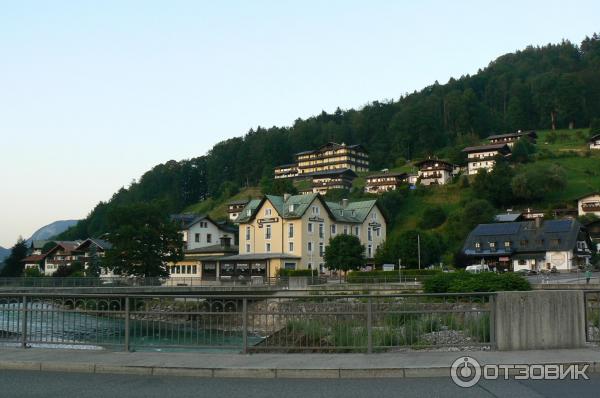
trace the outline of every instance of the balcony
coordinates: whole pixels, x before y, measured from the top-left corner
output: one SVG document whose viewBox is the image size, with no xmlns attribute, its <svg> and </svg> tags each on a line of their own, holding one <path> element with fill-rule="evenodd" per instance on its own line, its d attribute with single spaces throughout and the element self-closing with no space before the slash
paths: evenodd
<svg viewBox="0 0 600 398">
<path fill-rule="evenodd" d="M 583 203 L 582 206 L 582 210 L 585 212 L 600 212 L 600 202 L 590 202 L 588 203 Z"/>
</svg>

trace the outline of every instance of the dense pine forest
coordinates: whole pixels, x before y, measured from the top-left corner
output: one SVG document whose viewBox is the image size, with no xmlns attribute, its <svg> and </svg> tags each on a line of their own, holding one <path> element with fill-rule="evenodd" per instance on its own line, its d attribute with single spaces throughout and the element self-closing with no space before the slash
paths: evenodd
<svg viewBox="0 0 600 398">
<path fill-rule="evenodd" d="M 245 186 L 256 186 L 263 177 L 272 177 L 274 165 L 292 162 L 294 153 L 315 148 L 329 141 L 363 144 L 369 152 L 372 170 L 403 165 L 407 161 L 435 154 L 457 162 L 461 161 L 461 148 L 491 134 L 526 129 L 547 129 L 588 128 L 593 118 L 600 118 L 600 36 L 595 34 L 578 45 L 565 41 L 540 47 L 529 47 L 524 50 L 501 56 L 475 74 L 452 79 L 445 84 L 434 83 L 418 92 L 400 96 L 397 100 L 383 102 L 375 101 L 358 110 L 336 110 L 332 115 L 325 112 L 305 120 L 297 119 L 291 127 L 254 128 L 242 137 L 232 138 L 215 145 L 206 155 L 184 161 L 172 161 L 156 166 L 128 188 L 119 190 L 109 201 L 99 203 L 89 216 L 62 235 L 63 239 L 85 238 L 107 232 L 106 213 L 117 205 L 163 200 L 165 212 L 177 212 L 204 199 L 217 197 Z"/>
</svg>

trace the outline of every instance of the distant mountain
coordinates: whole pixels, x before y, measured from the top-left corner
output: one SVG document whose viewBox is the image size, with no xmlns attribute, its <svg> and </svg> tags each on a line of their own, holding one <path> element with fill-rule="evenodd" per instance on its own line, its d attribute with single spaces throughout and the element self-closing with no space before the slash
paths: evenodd
<svg viewBox="0 0 600 398">
<path fill-rule="evenodd" d="M 52 238 L 62 233 L 68 229 L 76 224 L 80 220 L 60 220 L 47 225 L 37 230 L 27 241 L 28 244 L 35 240 L 47 240 Z"/>
<path fill-rule="evenodd" d="M 0 246 L 0 263 L 3 262 L 4 259 L 10 255 L 11 250 Z"/>
</svg>

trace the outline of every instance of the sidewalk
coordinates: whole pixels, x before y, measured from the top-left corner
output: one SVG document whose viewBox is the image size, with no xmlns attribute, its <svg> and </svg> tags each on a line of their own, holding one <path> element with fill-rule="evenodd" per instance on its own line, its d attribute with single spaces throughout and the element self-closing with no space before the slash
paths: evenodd
<svg viewBox="0 0 600 398">
<path fill-rule="evenodd" d="M 474 352 L 410 352 L 371 354 L 256 354 L 249 355 L 178 352 L 174 353 L 160 352 L 124 352 L 84 350 L 0 348 L 0 370 L 21 370 L 63 372 L 128 374 L 166 376 L 187 376 L 213 378 L 363 378 L 390 377 L 402 378 L 417 377 L 449 377 L 452 362 L 462 356 L 471 356 L 482 364 L 590 364 L 588 372 L 600 372 L 600 349 L 593 348 L 558 350 L 500 352 L 496 351 Z"/>
</svg>

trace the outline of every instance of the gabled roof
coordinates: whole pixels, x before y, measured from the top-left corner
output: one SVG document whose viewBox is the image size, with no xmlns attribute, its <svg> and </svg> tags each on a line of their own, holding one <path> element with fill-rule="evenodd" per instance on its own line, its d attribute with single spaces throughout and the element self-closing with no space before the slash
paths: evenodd
<svg viewBox="0 0 600 398">
<path fill-rule="evenodd" d="M 221 224 L 215 221 L 207 215 L 183 214 L 175 214 L 170 216 L 171 220 L 175 221 L 180 223 L 180 230 L 186 230 L 190 228 L 201 221 L 209 221 L 219 229 L 225 232 L 230 232 L 230 228 L 223 224 Z"/>
<path fill-rule="evenodd" d="M 73 250 L 76 251 L 82 251 L 84 250 L 93 244 L 97 246 L 99 248 L 103 250 L 108 250 L 112 248 L 112 244 L 109 242 L 101 239 L 89 238 L 82 243 Z"/>
<path fill-rule="evenodd" d="M 415 166 L 420 167 L 425 164 L 430 163 L 437 163 L 444 164 L 451 167 L 455 167 L 453 166 L 455 165 L 450 162 L 443 160 L 437 159 L 433 159 L 429 158 L 431 159 L 425 159 L 415 163 Z"/>
<path fill-rule="evenodd" d="M 36 263 L 40 262 L 45 259 L 47 255 L 46 254 L 42 254 L 40 255 L 32 255 L 25 258 L 21 260 L 21 262 L 26 263 Z"/>
<path fill-rule="evenodd" d="M 462 152 L 472 152 L 497 151 L 509 153 L 510 151 L 511 153 L 510 149 L 507 144 L 501 143 L 503 144 L 494 144 L 475 146 L 467 147 L 462 150 Z"/>
<path fill-rule="evenodd" d="M 518 137 L 526 136 L 537 137 L 537 135 L 536 131 L 532 130 L 528 131 L 525 131 L 510 133 L 491 135 L 487 137 L 488 140 L 495 139 Z"/>
<path fill-rule="evenodd" d="M 81 243 L 81 241 L 55 241 L 56 245 L 50 250 L 45 254 L 48 256 L 53 253 L 60 249 L 61 249 L 66 253 L 68 254 L 76 250 L 76 249 Z"/>
<path fill-rule="evenodd" d="M 255 217 L 257 210 L 261 208 L 264 202 L 268 200 L 273 205 L 279 216 L 285 219 L 290 219 L 301 218 L 315 200 L 319 200 L 330 216 L 332 218 L 339 222 L 356 223 L 362 223 L 366 218 L 373 207 L 377 205 L 377 200 L 372 200 L 349 202 L 345 208 L 340 203 L 332 202 L 325 202 L 320 194 L 315 193 L 304 195 L 293 195 L 286 198 L 280 196 L 270 195 L 266 195 L 263 199 L 252 201 L 246 206 L 236 221 L 237 222 L 246 222 L 250 221 Z M 246 210 L 251 210 L 251 216 L 247 215 Z"/>
<path fill-rule="evenodd" d="M 583 226 L 576 220 L 549 220 L 543 222 L 538 229 L 534 221 L 481 224 L 474 228 L 467 238 L 463 247 L 463 252 L 468 255 L 479 256 L 493 256 L 523 253 L 554 251 L 566 251 L 576 249 L 576 243 Z M 496 250 L 490 252 L 488 242 L 496 242 Z M 512 242 L 510 248 L 504 248 L 504 241 Z M 481 243 L 481 250 L 475 250 L 475 242 Z"/>
<path fill-rule="evenodd" d="M 367 179 L 377 178 L 388 177 L 398 177 L 405 178 L 407 177 L 407 173 L 403 172 L 380 172 L 382 173 L 372 174 L 365 177 Z"/>
<path fill-rule="evenodd" d="M 249 201 L 249 199 L 239 199 L 237 200 L 232 200 L 226 203 L 228 205 L 246 205 Z"/>
</svg>

